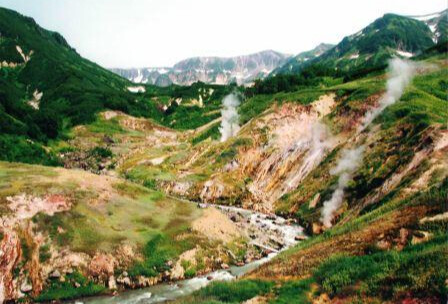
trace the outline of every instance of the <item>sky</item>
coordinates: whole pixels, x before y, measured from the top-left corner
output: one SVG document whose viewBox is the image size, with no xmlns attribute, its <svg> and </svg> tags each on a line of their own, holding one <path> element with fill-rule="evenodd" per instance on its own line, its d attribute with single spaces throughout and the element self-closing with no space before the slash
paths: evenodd
<svg viewBox="0 0 448 304">
<path fill-rule="evenodd" d="M 199 56 L 218 56 L 227 57 L 248 54 L 270 49 L 290 54 L 294 54 L 311 49 L 322 42 L 336 44 L 345 36 L 355 33 L 386 13 L 395 13 L 403 15 L 418 15 L 436 12 L 447 8 L 447 0 L 279 0 L 101 0 L 0 0 L 0 6 L 13 9 L 25 15 L 33 17 L 42 27 L 61 33 L 71 45 L 83 56 L 105 67 L 155 67 L 170 66 L 183 59 Z"/>
</svg>

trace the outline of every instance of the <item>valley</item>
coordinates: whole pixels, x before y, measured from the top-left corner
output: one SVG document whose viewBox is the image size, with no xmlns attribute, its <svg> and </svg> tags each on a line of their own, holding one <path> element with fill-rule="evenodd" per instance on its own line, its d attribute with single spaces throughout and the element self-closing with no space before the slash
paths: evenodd
<svg viewBox="0 0 448 304">
<path fill-rule="evenodd" d="M 0 7 L 0 154 L 0 303 L 157 303 L 161 302 L 186 303 L 445 303 L 448 288 L 447 201 L 448 177 L 447 83 L 446 11 L 431 16 L 430 20 L 387 14 L 335 46 L 322 43 L 314 50 L 290 57 L 275 53 L 276 60 L 262 76 L 250 78 L 250 83 L 197 78 L 160 85 L 135 79 L 127 80 L 81 57 L 59 34 L 42 29 L 33 19 Z"/>
</svg>

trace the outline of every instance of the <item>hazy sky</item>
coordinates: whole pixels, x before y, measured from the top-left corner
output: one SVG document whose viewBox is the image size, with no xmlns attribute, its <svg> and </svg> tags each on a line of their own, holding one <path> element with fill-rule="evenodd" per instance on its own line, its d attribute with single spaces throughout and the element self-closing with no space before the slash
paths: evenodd
<svg viewBox="0 0 448 304">
<path fill-rule="evenodd" d="M 0 6 L 10 8 L 32 17 L 44 28 L 60 32 L 80 54 L 106 67 L 127 67 L 170 66 L 180 60 L 195 56 L 230 56 L 246 54 L 268 49 L 294 54 L 312 48 L 321 42 L 336 43 L 345 36 L 356 32 L 387 12 L 391 12 L 405 15 L 424 14 L 443 10 L 447 8 L 447 0 L 270 0 L 81 0 L 0 0 Z"/>
</svg>

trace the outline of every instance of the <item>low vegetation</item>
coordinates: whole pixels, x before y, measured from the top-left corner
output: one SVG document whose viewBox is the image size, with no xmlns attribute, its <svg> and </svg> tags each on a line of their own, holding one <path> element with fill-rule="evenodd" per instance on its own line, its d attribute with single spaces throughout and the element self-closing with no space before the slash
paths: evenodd
<svg viewBox="0 0 448 304">
<path fill-rule="evenodd" d="M 68 274 L 65 278 L 65 282 L 61 282 L 56 279 L 52 280 L 52 281 L 47 289 L 37 297 L 35 299 L 36 301 L 41 302 L 49 302 L 57 300 L 65 300 L 76 299 L 89 296 L 98 295 L 105 292 L 106 288 L 103 286 L 95 284 L 87 279 L 81 273 L 76 272 L 72 274 Z"/>
</svg>

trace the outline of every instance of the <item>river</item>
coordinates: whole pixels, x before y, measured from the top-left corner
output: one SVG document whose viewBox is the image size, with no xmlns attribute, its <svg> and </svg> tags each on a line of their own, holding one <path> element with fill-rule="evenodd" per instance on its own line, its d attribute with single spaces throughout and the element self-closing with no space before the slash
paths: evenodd
<svg viewBox="0 0 448 304">
<path fill-rule="evenodd" d="M 270 253 L 265 257 L 255 261 L 248 263 L 243 266 L 232 266 L 228 269 L 224 270 L 218 270 L 205 275 L 183 280 L 158 284 L 150 287 L 134 290 L 125 291 L 115 296 L 104 296 L 88 298 L 70 302 L 68 303 L 85 304 L 139 304 L 160 303 L 176 299 L 190 294 L 214 281 L 227 281 L 236 279 L 274 258 L 278 253 L 287 249 L 297 243 L 296 236 L 303 235 L 303 228 L 297 225 L 291 224 L 282 217 L 271 215 L 270 216 L 260 213 L 241 208 L 213 205 L 234 219 L 236 215 L 239 217 L 237 224 L 255 227 L 259 230 L 258 236 L 253 236 L 251 242 L 260 247 L 269 249 Z M 275 242 L 279 248 L 274 248 L 267 243 L 273 239 L 272 235 L 275 235 Z M 199 204 L 204 208 L 207 204 Z"/>
</svg>

